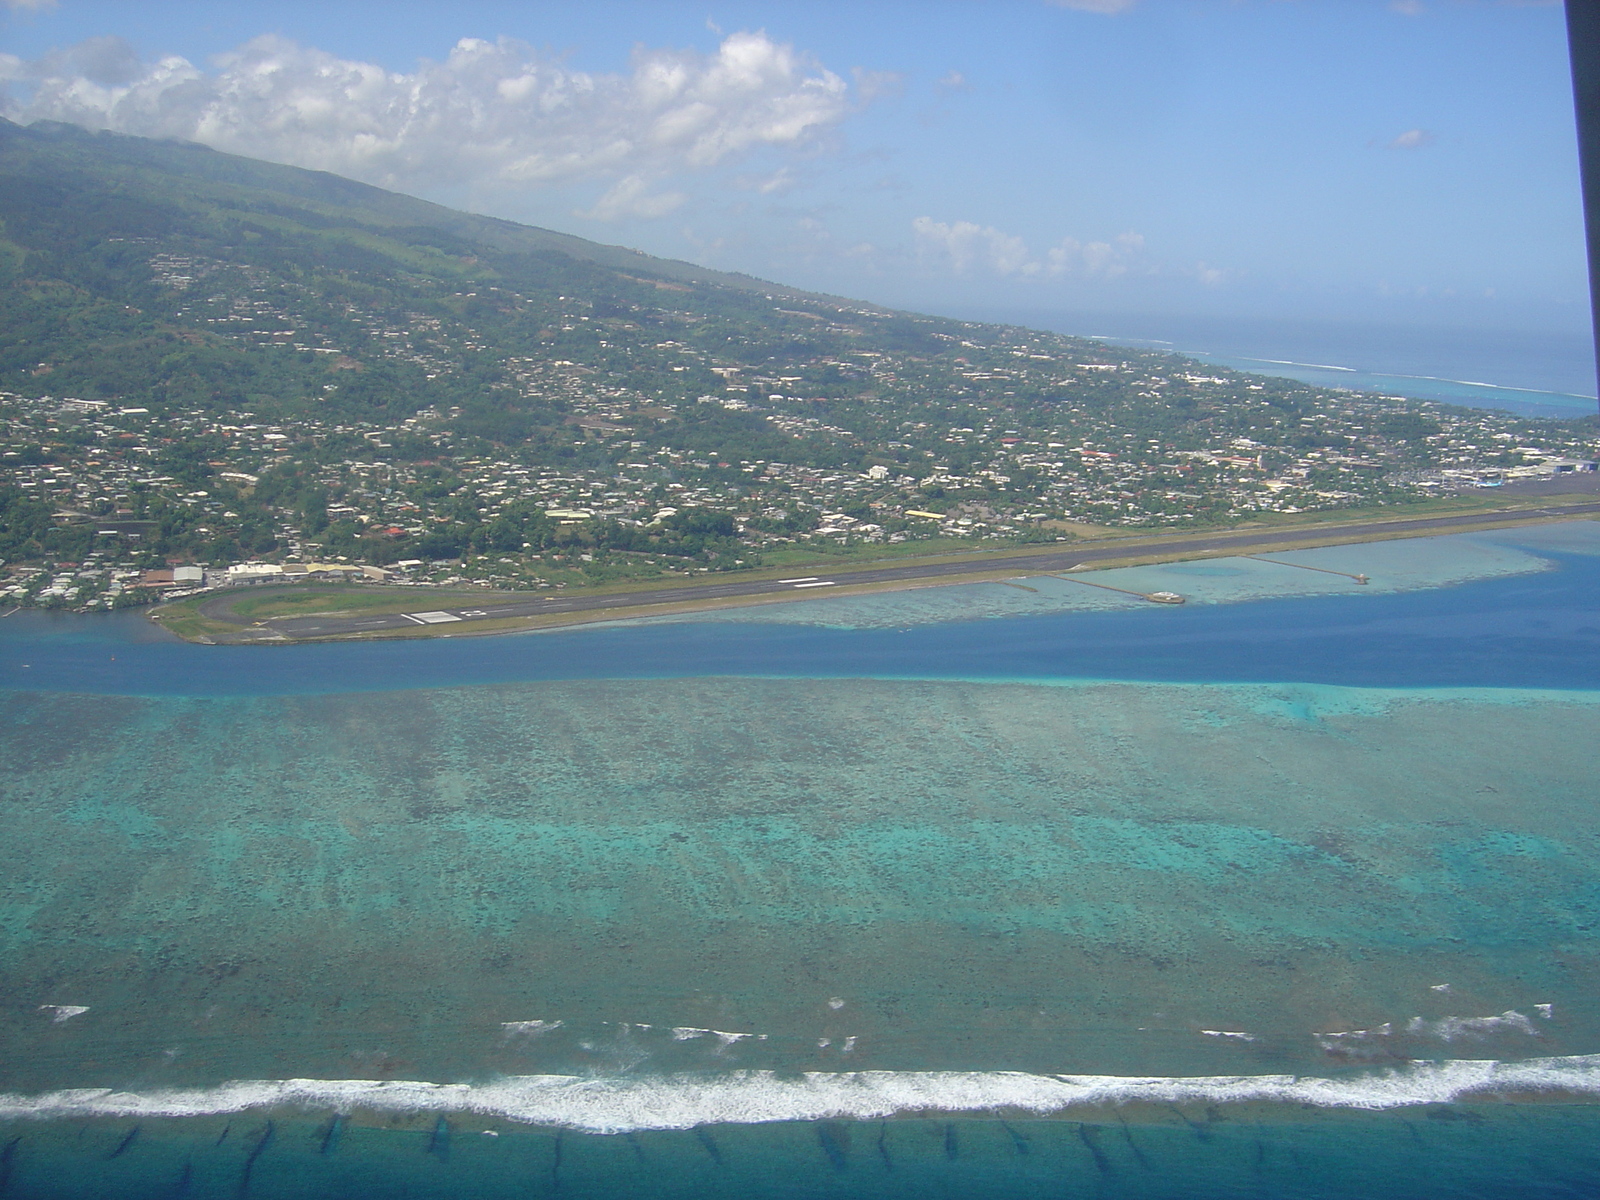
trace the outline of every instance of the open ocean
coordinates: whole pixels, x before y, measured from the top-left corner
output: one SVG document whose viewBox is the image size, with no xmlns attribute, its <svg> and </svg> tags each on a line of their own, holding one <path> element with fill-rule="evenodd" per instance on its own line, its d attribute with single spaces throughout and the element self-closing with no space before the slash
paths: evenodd
<svg viewBox="0 0 1600 1200">
<path fill-rule="evenodd" d="M 1181 607 L 1123 604 L 1064 580 L 940 589 L 523 636 L 272 649 L 177 644 L 143 618 L 16 614 L 0 622 L 0 1197 L 1484 1197 L 1600 1194 L 1600 787 L 1600 523 L 1579 522 L 1522 531 L 1150 568 L 1194 601 Z"/>
<path fill-rule="evenodd" d="M 1322 386 L 1433 400 L 1469 407 L 1499 409 L 1527 416 L 1566 418 L 1592 415 L 1597 411 L 1594 342 L 1588 330 L 1558 329 L 1516 331 L 1348 322 L 1139 315 L 1081 315 L 1030 311 L 987 314 L 986 319 L 1003 320 L 1144 349 L 1168 351 L 1245 372 L 1286 377 Z"/>
</svg>

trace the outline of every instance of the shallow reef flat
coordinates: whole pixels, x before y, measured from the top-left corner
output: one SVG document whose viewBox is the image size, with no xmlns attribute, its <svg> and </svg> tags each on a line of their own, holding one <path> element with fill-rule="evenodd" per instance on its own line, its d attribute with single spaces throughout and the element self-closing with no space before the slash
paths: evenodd
<svg viewBox="0 0 1600 1200">
<path fill-rule="evenodd" d="M 6 847 L 0 914 L 0 1091 L 76 1086 L 167 1087 L 238 1078 L 468 1079 L 503 1074 L 887 1068 L 1173 1075 L 1371 1069 L 1417 1057 L 1510 1059 L 1592 1052 L 1599 1044 L 1600 821 L 1589 780 L 1600 710 L 1594 693 L 1499 690 L 1401 691 L 1306 685 L 1038 684 L 858 680 L 707 679 L 536 683 L 295 697 L 160 699 L 17 692 L 0 694 L 0 844 Z"/>
<path fill-rule="evenodd" d="M 1549 570 L 1552 563 L 1542 552 L 1600 556 L 1600 521 L 1572 521 L 1500 532 L 1445 535 L 1265 553 L 1259 557 L 1226 557 L 1081 572 L 1077 577 L 1018 575 L 1014 580 L 925 587 L 866 595 L 832 596 L 821 590 L 804 600 L 638 620 L 632 624 L 699 622 L 763 623 L 870 629 L 1034 615 L 1130 609 L 1148 604 L 1135 593 L 1173 592 L 1197 604 L 1229 604 L 1283 597 L 1389 593 L 1441 587 Z"/>
</svg>

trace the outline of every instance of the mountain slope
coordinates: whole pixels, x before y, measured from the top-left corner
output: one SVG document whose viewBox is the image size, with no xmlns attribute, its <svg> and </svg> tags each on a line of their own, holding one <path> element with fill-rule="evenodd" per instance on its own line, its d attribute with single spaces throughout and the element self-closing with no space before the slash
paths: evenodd
<svg viewBox="0 0 1600 1200">
<path fill-rule="evenodd" d="M 390 416 L 432 406 L 485 406 L 489 392 L 505 386 L 508 359 L 562 357 L 624 374 L 636 384 L 665 382 L 669 402 L 715 389 L 719 380 L 700 369 L 682 380 L 653 350 L 657 337 L 630 337 L 668 308 L 678 315 L 661 326 L 715 322 L 726 327 L 719 343 L 765 353 L 796 336 L 823 349 L 814 320 L 774 312 L 779 302 L 837 309 L 843 302 L 561 234 L 452 210 L 325 174 L 229 156 L 194 145 L 93 133 L 61 125 L 23 127 L 0 123 L 0 385 L 157 406 L 246 407 L 278 418 L 308 411 Z M 375 329 L 427 331 L 428 347 L 400 356 Z M 603 353 L 630 342 L 630 362 Z"/>
<path fill-rule="evenodd" d="M 327 173 L 229 155 L 195 143 L 155 140 L 86 130 L 66 124 L 43 122 L 24 127 L 0 119 L 0 170 L 7 178 L 53 179 L 61 185 L 138 200 L 178 205 L 197 213 L 204 203 L 249 216 L 299 219 L 308 227 L 351 226 L 413 245 L 419 230 L 435 231 L 510 254 L 558 253 L 618 270 L 665 279 L 792 294 L 795 290 L 740 274 L 730 274 L 509 221 L 462 212 Z"/>
</svg>

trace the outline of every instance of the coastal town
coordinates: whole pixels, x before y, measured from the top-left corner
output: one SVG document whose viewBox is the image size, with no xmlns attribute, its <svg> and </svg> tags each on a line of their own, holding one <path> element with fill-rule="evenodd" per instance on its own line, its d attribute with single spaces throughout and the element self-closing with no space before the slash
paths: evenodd
<svg viewBox="0 0 1600 1200">
<path fill-rule="evenodd" d="M 782 376 L 710 361 L 680 343 L 654 347 L 716 378 L 718 388 L 685 403 L 660 400 L 570 360 L 518 363 L 518 388 L 562 408 L 568 462 L 551 464 L 550 446 L 503 446 L 473 433 L 461 410 L 422 409 L 392 424 L 307 418 L 267 421 L 249 412 L 165 411 L 89 399 L 0 393 L 0 492 L 8 511 L 0 600 L 10 605 L 110 609 L 220 586 L 311 579 L 522 589 L 716 572 L 910 544 L 928 551 L 1071 539 L 1097 530 L 1219 528 L 1255 515 L 1389 504 L 1596 469 L 1593 433 L 1585 425 L 1318 388 L 1016 330 L 997 344 L 968 343 L 943 379 L 931 380 L 927 361 L 879 353 L 808 363 Z M 1114 386 L 1140 400 L 1207 406 L 1227 417 L 1145 437 L 1114 411 L 1072 399 Z M 695 419 L 738 417 L 727 442 L 774 434 L 795 445 L 789 461 L 683 445 L 683 408 Z M 823 373 L 872 394 L 850 405 L 814 397 L 807 385 Z M 1055 391 L 1057 402 L 1023 407 L 1012 399 L 1018 391 Z M 399 332 L 397 352 L 414 353 L 407 330 Z M 818 445 L 845 451 L 820 463 Z"/>
<path fill-rule="evenodd" d="M 1063 542 L 1137 532 L 1203 533 L 1296 514 L 1390 511 L 1433 498 L 1594 470 L 1596 421 L 1539 419 L 1248 374 L 1163 352 L 1024 328 L 897 311 L 369 192 L 329 207 L 264 163 L 223 184 L 191 173 L 172 191 L 173 147 L 141 142 L 118 146 L 154 173 L 134 184 L 99 161 L 100 143 L 16 133 L 34 175 L 66 172 L 71 188 L 13 196 L 5 231 L 29 265 L 0 290 L 11 314 L 0 372 L 0 604 L 105 610 L 215 587 L 307 578 L 412 586 L 556 589 L 784 568 Z M 62 206 L 91 234 L 69 234 Z"/>
</svg>

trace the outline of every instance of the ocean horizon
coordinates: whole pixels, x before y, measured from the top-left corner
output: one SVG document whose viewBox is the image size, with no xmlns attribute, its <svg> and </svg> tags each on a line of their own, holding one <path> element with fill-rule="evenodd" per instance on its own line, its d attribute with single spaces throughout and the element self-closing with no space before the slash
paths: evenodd
<svg viewBox="0 0 1600 1200">
<path fill-rule="evenodd" d="M 1555 328 L 1515 330 L 1444 326 L 1139 314 L 1083 314 L 1022 310 L 984 314 L 986 319 L 1004 320 L 1141 349 L 1167 351 L 1248 373 L 1281 376 L 1316 385 L 1438 401 L 1468 407 L 1497 409 L 1532 417 L 1574 418 L 1595 414 L 1598 406 L 1593 335 L 1588 330 Z"/>
</svg>

